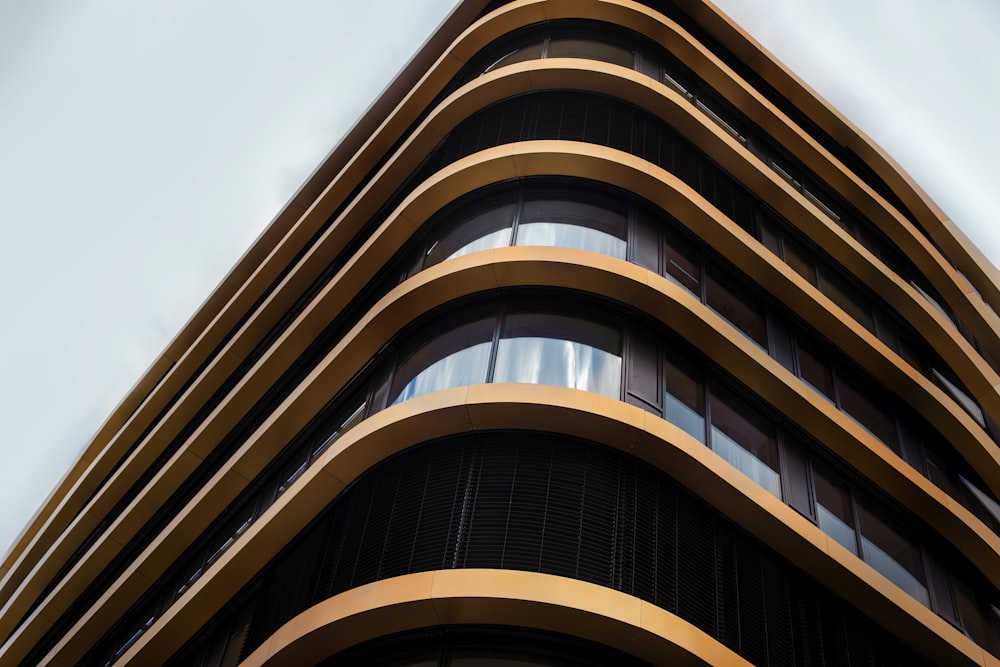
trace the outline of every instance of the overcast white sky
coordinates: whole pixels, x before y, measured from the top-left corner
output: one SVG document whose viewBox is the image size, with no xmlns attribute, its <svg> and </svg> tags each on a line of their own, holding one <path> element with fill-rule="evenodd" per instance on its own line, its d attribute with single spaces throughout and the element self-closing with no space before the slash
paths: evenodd
<svg viewBox="0 0 1000 667">
<path fill-rule="evenodd" d="M 279 3 L 262 0 L 95 0 L 0 0 L 0 417 L 4 466 L 0 470 L 0 552 L 13 540 L 109 412 L 316 165 L 451 8 L 455 0 L 289 0 Z M 1000 104 L 1000 2 L 982 0 L 719 0 L 719 5 L 897 158 L 968 234 L 1000 264 L 1000 238 L 992 216 L 1000 207 L 1000 136 L 993 117 Z"/>
</svg>

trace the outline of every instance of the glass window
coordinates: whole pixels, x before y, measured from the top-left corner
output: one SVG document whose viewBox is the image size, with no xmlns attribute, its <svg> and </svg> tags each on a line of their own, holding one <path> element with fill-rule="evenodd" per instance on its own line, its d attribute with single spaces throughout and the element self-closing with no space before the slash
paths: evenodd
<svg viewBox="0 0 1000 667">
<path fill-rule="evenodd" d="M 705 442 L 705 407 L 704 386 L 693 374 L 669 361 L 665 361 L 665 419 L 679 427 L 703 443 Z"/>
<path fill-rule="evenodd" d="M 334 420 L 333 425 L 337 426 L 328 435 L 324 433 L 318 439 L 316 444 L 312 449 L 311 457 L 315 458 L 324 451 L 341 436 L 362 420 L 365 414 L 366 402 L 361 402 L 358 406 L 344 411 L 341 415 L 346 414 L 342 421 L 339 419 Z"/>
<path fill-rule="evenodd" d="M 936 369 L 931 369 L 934 377 L 940 386 L 950 393 L 953 398 L 982 426 L 985 428 L 985 422 L 982 410 L 974 400 L 963 390 Z"/>
<path fill-rule="evenodd" d="M 854 517 L 850 496 L 845 484 L 830 473 L 814 465 L 813 478 L 818 526 L 821 530 L 854 554 L 858 556 Z"/>
<path fill-rule="evenodd" d="M 665 246 L 665 259 L 664 276 L 688 290 L 701 299 L 701 257 L 690 245 L 671 234 L 665 234 L 664 240 Z"/>
<path fill-rule="evenodd" d="M 955 598 L 961 617 L 962 625 L 969 636 L 981 646 L 988 647 L 993 645 L 988 621 L 976 599 L 974 591 L 959 580 L 953 577 L 952 581 Z"/>
<path fill-rule="evenodd" d="M 717 271 L 710 271 L 706 283 L 706 304 L 722 316 L 760 346 L 767 349 L 766 322 L 762 306 L 747 292 L 737 286 L 736 281 L 727 274 L 721 274 Z"/>
<path fill-rule="evenodd" d="M 857 504 L 863 557 L 872 567 L 924 605 L 929 607 L 929 599 L 923 572 L 922 560 L 919 551 L 915 545 L 889 525 L 890 524 L 859 500 Z"/>
<path fill-rule="evenodd" d="M 632 49 L 619 45 L 596 41 L 585 37 L 554 36 L 551 40 L 548 52 L 548 58 L 583 58 L 597 60 L 626 67 L 631 69 L 634 65 L 634 58 Z"/>
<path fill-rule="evenodd" d="M 818 286 L 821 292 L 829 298 L 849 315 L 870 331 L 876 330 L 871 310 L 871 306 L 868 301 L 842 279 L 834 274 L 828 269 L 822 268 L 819 275 Z"/>
<path fill-rule="evenodd" d="M 433 243 L 426 252 L 425 267 L 429 267 L 446 260 L 482 250 L 510 245 L 510 235 L 516 204 L 511 201 L 513 194 L 502 197 L 505 202 L 494 201 L 492 205 L 484 204 L 477 206 L 477 212 L 473 215 L 462 219 Z"/>
<path fill-rule="evenodd" d="M 711 448 L 725 459 L 775 496 L 781 498 L 781 492 L 777 446 L 773 426 L 748 406 L 727 391 L 714 387 L 710 399 L 710 409 L 712 428 Z"/>
<path fill-rule="evenodd" d="M 799 376 L 806 382 L 830 399 L 835 400 L 834 384 L 832 368 L 828 362 L 819 358 L 811 349 L 799 342 L 797 346 L 797 352 L 799 368 Z"/>
<path fill-rule="evenodd" d="M 495 322 L 493 317 L 460 326 L 425 345 L 401 364 L 396 372 L 390 397 L 393 404 L 430 392 L 451 387 L 485 382 Z"/>
<path fill-rule="evenodd" d="M 804 247 L 797 242 L 785 237 L 783 243 L 784 260 L 788 265 L 811 284 L 815 285 L 817 281 L 815 266 L 812 256 L 806 251 Z"/>
<path fill-rule="evenodd" d="M 513 49 L 506 53 L 484 69 L 483 74 L 503 66 L 512 64 L 542 58 L 543 43 L 540 39 L 537 43 L 527 45 Z"/>
<path fill-rule="evenodd" d="M 533 199 L 525 202 L 518 228 L 516 244 L 520 246 L 534 245 L 563 247 L 587 250 L 614 257 L 624 259 L 626 250 L 627 215 L 624 208 L 615 210 L 598 204 L 579 202 L 563 199 Z"/>
<path fill-rule="evenodd" d="M 508 315 L 505 322 L 498 347 L 494 382 L 516 382 L 557 385 L 593 392 L 616 398 L 621 397 L 621 333 L 614 328 L 561 315 L 520 313 Z"/>
<path fill-rule="evenodd" d="M 838 389 L 842 410 L 854 419 L 885 444 L 898 453 L 899 449 L 893 415 L 883 406 L 883 401 L 880 395 L 884 393 L 884 389 L 842 374 L 838 374 Z"/>
</svg>

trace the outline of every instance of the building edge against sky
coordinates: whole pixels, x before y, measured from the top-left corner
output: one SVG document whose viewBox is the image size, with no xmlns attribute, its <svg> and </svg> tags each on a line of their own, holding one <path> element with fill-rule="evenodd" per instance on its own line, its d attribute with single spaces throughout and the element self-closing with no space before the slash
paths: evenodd
<svg viewBox="0 0 1000 667">
<path fill-rule="evenodd" d="M 902 640 L 941 664 L 991 664 L 990 628 L 1000 547 L 991 518 L 1000 481 L 993 417 L 1000 415 L 997 320 L 1000 291 L 993 269 L 892 161 L 707 4 L 678 2 L 696 26 L 629 2 L 513 2 L 477 19 L 483 3 L 464 2 L 300 190 L 117 409 L 8 555 L 0 585 L 5 660 L 43 658 L 64 664 L 110 656 L 145 664 L 173 654 L 232 596 L 268 595 L 244 587 L 316 515 L 352 519 L 323 509 L 346 484 L 359 496 L 364 472 L 407 445 L 511 428 L 550 435 L 538 448 L 552 453 L 581 438 L 626 451 L 648 467 L 620 476 L 636 489 L 656 486 L 656 501 L 721 514 L 711 538 L 716 559 L 732 543 L 774 580 L 824 580 L 883 630 L 861 632 L 873 647 Z M 471 571 L 404 572 L 353 597 L 349 586 L 252 649 L 251 664 L 292 664 L 303 655 L 319 660 L 340 637 L 372 634 L 372 621 L 399 630 L 437 623 L 515 624 L 585 636 L 655 663 L 673 654 L 712 663 L 755 651 L 716 618 L 709 623 L 669 594 L 593 585 L 594 574 L 565 579 L 559 565 L 528 575 L 486 560 L 496 584 Z M 531 234 L 530 207 L 559 200 L 578 213 L 558 223 L 588 231 L 500 248 L 438 264 L 431 261 L 435 243 L 414 228 L 470 214 L 458 201 L 511 212 L 510 233 Z M 618 363 L 619 386 L 608 385 L 601 373 L 548 382 L 519 375 L 503 359 L 517 348 L 519 316 L 595 369 Z M 483 374 L 424 396 L 430 365 L 408 377 L 407 341 L 420 354 L 484 351 Z M 232 647 L 267 624 L 225 609 L 207 634 Z M 480 139 L 499 119 L 553 116 L 556 129 L 540 123 L 493 145 Z M 694 360 L 687 369 L 657 342 L 664 338 L 680 348 L 689 340 L 723 368 L 722 376 Z M 477 73 L 470 70 L 507 32 L 549 20 L 548 30 L 516 37 Z M 398 286 L 385 281 L 399 247 L 411 254 L 425 248 Z M 923 442 L 906 432 L 914 407 L 942 442 Z M 629 139 L 591 134 L 595 117 L 612 127 L 631 122 Z M 760 93 L 769 84 L 803 112 L 799 119 Z M 475 343 L 464 349 L 433 338 L 451 326 Z M 447 538 L 453 564 L 474 542 L 462 532 Z M 612 186 L 603 196 L 573 194 L 586 179 Z M 487 434 L 467 446 L 487 461 L 496 447 Z M 831 614 L 844 603 L 818 592 L 813 604 Z M 675 219 L 669 233 L 648 224 L 649 216 Z M 310 538 L 332 550 L 335 538 L 311 528 Z M 851 508 L 833 524 L 832 495 Z M 585 91 L 602 102 L 537 91 Z M 628 465 L 597 448 L 600 466 Z M 771 295 L 740 294 L 745 278 Z M 566 387 L 512 387 L 503 378 Z M 694 287 L 671 271 L 685 261 Z M 717 40 L 736 60 L 720 59 L 709 40 Z M 451 302 L 476 317 L 457 323 Z M 967 582 L 954 575 L 968 562 L 975 572 Z M 685 404 L 677 382 L 701 396 Z M 706 594 L 716 606 L 726 603 L 721 588 Z M 441 320 L 421 334 L 421 314 Z M 624 39 L 638 56 L 623 66 Z M 569 109 L 591 113 L 576 127 Z M 613 516 L 642 514 L 616 504 Z M 726 521 L 742 525 L 751 536 L 736 535 Z M 655 257 L 637 251 L 651 237 Z M 739 440 L 754 423 L 755 442 Z M 616 24 L 629 32 L 577 22 Z"/>
</svg>

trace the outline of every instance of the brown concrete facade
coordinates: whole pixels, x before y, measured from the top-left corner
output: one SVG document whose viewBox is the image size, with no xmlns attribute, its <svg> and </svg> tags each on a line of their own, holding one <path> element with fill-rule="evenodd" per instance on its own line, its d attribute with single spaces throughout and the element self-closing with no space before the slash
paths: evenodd
<svg viewBox="0 0 1000 667">
<path fill-rule="evenodd" d="M 143 531 L 222 446 L 358 298 L 449 204 L 487 187 L 532 178 L 594 180 L 661 209 L 730 266 L 771 295 L 848 361 L 919 413 L 981 479 L 984 493 L 1000 496 L 1000 449 L 993 434 L 941 387 L 676 175 L 636 155 L 596 144 L 554 139 L 522 141 L 475 151 L 414 182 L 376 227 L 368 225 L 445 139 L 468 118 L 498 102 L 539 91 L 579 91 L 626 102 L 669 124 L 874 294 L 891 303 L 901 321 L 919 333 L 989 418 L 1000 421 L 1000 375 L 961 331 L 918 290 L 676 89 L 630 68 L 583 58 L 536 58 L 472 76 L 462 69 L 493 42 L 523 27 L 547 21 L 588 20 L 624 28 L 664 47 L 810 169 L 904 254 L 949 305 L 986 354 L 1000 359 L 1000 282 L 991 266 L 894 161 L 706 0 L 678 0 L 677 5 L 731 54 L 713 53 L 675 19 L 631 0 L 516 0 L 484 12 L 484 0 L 462 2 L 366 115 L 316 171 L 124 399 L 6 556 L 0 570 L 0 664 L 17 664 L 39 654 L 47 665 L 77 665 L 162 584 L 166 576 L 346 387 L 432 312 L 484 295 L 539 289 L 559 290 L 625 310 L 690 342 L 824 451 L 935 540 L 951 545 L 989 587 L 1000 588 L 1000 537 L 989 524 L 713 310 L 674 281 L 632 262 L 580 249 L 534 246 L 493 248 L 445 261 L 401 281 L 361 314 L 272 409 L 243 433 L 241 443 L 179 506 L 154 536 Z M 672 479 L 935 665 L 1000 665 L 1000 660 L 962 629 L 911 595 L 677 425 L 624 401 L 564 387 L 501 383 L 452 387 L 407 400 L 370 415 L 335 442 L 188 587 L 123 647 L 114 664 L 158 665 L 197 639 L 237 595 L 353 482 L 409 447 L 462 433 L 517 429 L 583 439 L 627 453 Z M 739 655 L 693 624 L 648 602 L 596 584 L 535 572 L 459 569 L 405 574 L 340 593 L 293 617 L 244 657 L 247 665 L 311 664 L 362 641 L 417 628 L 469 624 L 516 626 L 588 638 L 655 664 L 744 664 Z M 912 213 L 902 213 L 736 71 L 733 57 L 765 79 L 840 144 L 862 157 Z M 331 260 L 356 247 L 329 276 Z"/>
</svg>

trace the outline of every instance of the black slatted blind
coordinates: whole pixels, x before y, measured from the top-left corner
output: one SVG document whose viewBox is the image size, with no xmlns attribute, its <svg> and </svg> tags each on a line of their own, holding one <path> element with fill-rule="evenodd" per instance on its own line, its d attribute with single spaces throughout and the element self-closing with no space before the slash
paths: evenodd
<svg viewBox="0 0 1000 667">
<path fill-rule="evenodd" d="M 656 470 L 615 450 L 541 434 L 512 432 L 463 436 L 414 448 L 374 468 L 346 490 L 303 536 L 264 573 L 256 600 L 258 610 L 246 651 L 253 649 L 285 621 L 324 598 L 376 580 L 421 571 L 455 568 L 500 568 L 549 573 L 591 582 L 645 599 L 689 621 L 753 663 L 770 667 L 922 664 L 896 640 L 826 592 Z M 206 641 L 205 652 L 218 646 Z"/>
</svg>

